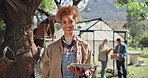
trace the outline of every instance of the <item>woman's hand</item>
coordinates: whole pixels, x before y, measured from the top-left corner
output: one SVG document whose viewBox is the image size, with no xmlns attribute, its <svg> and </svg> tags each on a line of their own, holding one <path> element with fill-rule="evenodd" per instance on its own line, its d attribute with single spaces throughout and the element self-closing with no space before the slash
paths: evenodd
<svg viewBox="0 0 148 78">
<path fill-rule="evenodd" d="M 74 72 L 75 71 L 74 67 L 70 66 L 67 66 L 67 70 L 69 71 L 73 71 Z"/>
<path fill-rule="evenodd" d="M 83 73 L 83 68 L 82 67 L 80 68 L 76 66 L 75 65 L 75 69 L 74 73 L 79 76 L 85 75 L 84 71 Z"/>
<path fill-rule="evenodd" d="M 67 68 L 68 71 L 73 71 L 76 75 L 81 76 L 85 75 L 88 76 L 89 76 L 89 71 L 83 71 L 83 68 L 80 68 L 76 66 L 75 67 L 69 66 Z"/>
</svg>

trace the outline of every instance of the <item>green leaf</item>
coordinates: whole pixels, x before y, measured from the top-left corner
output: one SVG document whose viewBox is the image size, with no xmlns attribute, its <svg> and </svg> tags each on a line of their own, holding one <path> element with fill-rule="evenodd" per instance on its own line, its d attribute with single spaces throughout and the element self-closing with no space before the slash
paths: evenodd
<svg viewBox="0 0 148 78">
<path fill-rule="evenodd" d="M 115 1 L 114 2 L 114 3 L 116 7 L 117 9 L 118 7 L 118 9 L 123 7 L 127 8 L 127 12 L 128 14 L 133 16 L 137 16 L 137 18 L 141 19 L 139 20 L 144 20 L 148 18 L 147 15 L 148 17 L 147 13 L 148 14 L 145 10 L 142 10 L 148 6 L 148 2 L 145 2 L 141 3 L 143 2 L 138 2 L 138 0 L 117 0 Z"/>
<path fill-rule="evenodd" d="M 90 12 L 91 9 L 89 8 L 85 8 L 85 10 L 86 12 Z"/>
<path fill-rule="evenodd" d="M 140 8 L 142 8 L 146 7 L 146 4 L 144 3 L 139 3 Z"/>
<path fill-rule="evenodd" d="M 48 12 L 49 11 L 53 11 L 55 8 L 54 4 L 54 0 L 43 0 L 40 6 L 40 8 Z"/>
<path fill-rule="evenodd" d="M 94 2 L 97 2 L 101 0 L 99 0 L 94 0 Z"/>
</svg>

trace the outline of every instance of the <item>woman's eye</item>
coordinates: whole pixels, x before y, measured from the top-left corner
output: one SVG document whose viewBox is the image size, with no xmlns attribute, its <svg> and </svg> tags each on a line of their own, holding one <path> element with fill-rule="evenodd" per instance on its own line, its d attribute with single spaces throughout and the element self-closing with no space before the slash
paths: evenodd
<svg viewBox="0 0 148 78">
<path fill-rule="evenodd" d="M 70 23 L 73 23 L 73 21 L 70 21 Z"/>
<path fill-rule="evenodd" d="M 64 22 L 61 23 L 66 24 L 65 20 Z"/>
</svg>

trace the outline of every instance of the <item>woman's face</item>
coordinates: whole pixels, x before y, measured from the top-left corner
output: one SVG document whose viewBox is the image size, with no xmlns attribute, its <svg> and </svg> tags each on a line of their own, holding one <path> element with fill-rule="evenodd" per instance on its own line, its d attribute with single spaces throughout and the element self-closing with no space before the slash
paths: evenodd
<svg viewBox="0 0 148 78">
<path fill-rule="evenodd" d="M 63 16 L 61 20 L 61 26 L 64 32 L 64 34 L 68 35 L 73 34 L 74 28 L 76 25 L 76 19 L 73 18 L 73 15 L 65 15 L 67 16 Z"/>
<path fill-rule="evenodd" d="M 103 41 L 104 44 L 108 44 L 109 41 L 105 40 L 107 41 Z"/>
</svg>

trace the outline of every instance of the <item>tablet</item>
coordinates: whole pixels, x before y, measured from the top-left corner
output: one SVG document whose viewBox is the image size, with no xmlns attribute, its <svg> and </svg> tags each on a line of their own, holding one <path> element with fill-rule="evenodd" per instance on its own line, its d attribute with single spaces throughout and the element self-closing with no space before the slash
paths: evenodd
<svg viewBox="0 0 148 78">
<path fill-rule="evenodd" d="M 120 54 L 112 54 L 111 57 L 111 59 L 116 60 L 118 59 L 119 55 Z"/>
<path fill-rule="evenodd" d="M 93 67 L 92 66 L 91 64 L 81 64 L 71 63 L 70 66 L 75 67 L 76 66 L 80 68 L 82 67 L 84 71 L 87 70 L 88 70 Z"/>
</svg>

